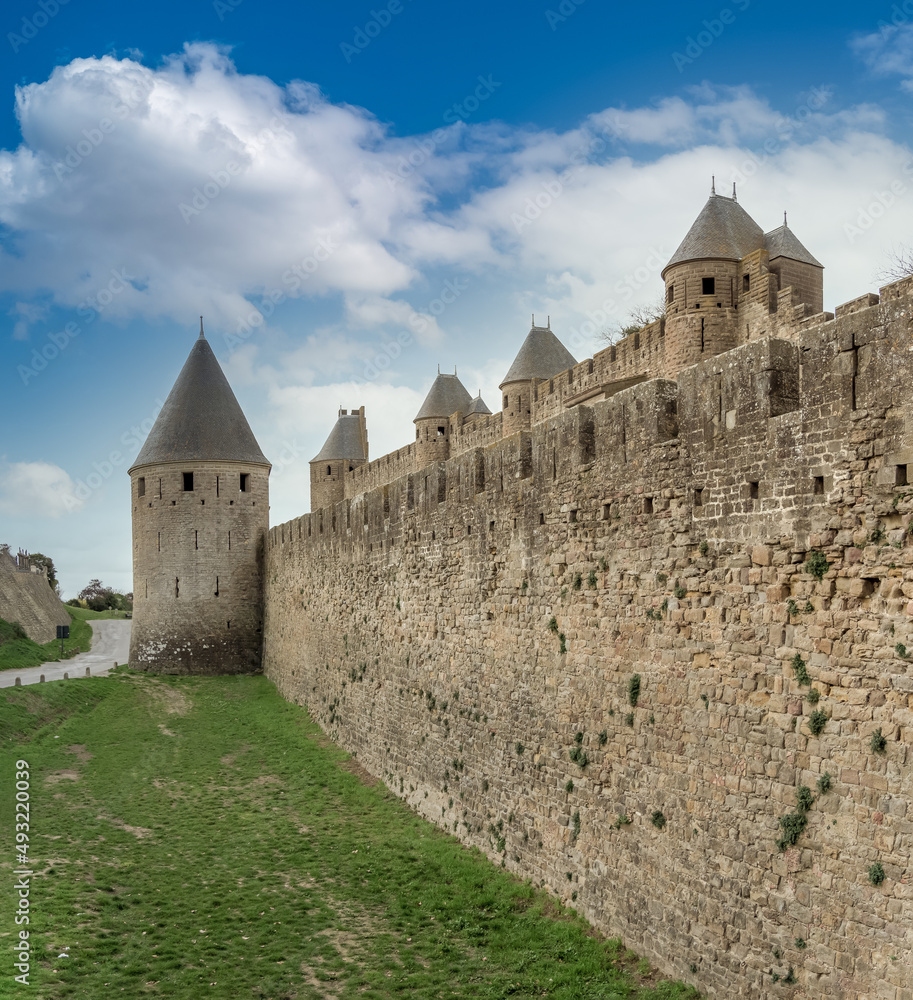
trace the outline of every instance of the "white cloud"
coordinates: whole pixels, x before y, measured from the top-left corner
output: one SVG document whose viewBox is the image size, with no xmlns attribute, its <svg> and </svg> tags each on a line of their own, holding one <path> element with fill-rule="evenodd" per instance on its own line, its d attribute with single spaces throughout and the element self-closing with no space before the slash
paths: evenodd
<svg viewBox="0 0 913 1000">
<path fill-rule="evenodd" d="M 85 500 L 67 472 L 58 466 L 41 461 L 9 463 L 0 468 L 0 511 L 9 516 L 22 517 L 58 517 L 62 514 L 77 510 L 83 507 Z"/>
<path fill-rule="evenodd" d="M 897 75 L 904 78 L 901 82 L 901 87 L 908 91 L 913 91 L 913 24 L 903 23 L 896 25 L 883 24 L 879 31 L 855 38 L 851 43 L 854 50 L 865 62 L 871 71 L 878 75 Z"/>
</svg>

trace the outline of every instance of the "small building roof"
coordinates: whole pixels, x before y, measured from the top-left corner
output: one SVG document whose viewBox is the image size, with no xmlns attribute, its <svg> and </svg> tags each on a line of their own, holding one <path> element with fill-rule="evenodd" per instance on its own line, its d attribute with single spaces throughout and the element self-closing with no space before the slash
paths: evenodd
<svg viewBox="0 0 913 1000">
<path fill-rule="evenodd" d="M 764 235 L 764 243 L 772 260 L 778 257 L 783 257 L 823 268 L 819 261 L 817 261 L 792 232 L 785 222 L 782 226 Z"/>
<path fill-rule="evenodd" d="M 472 400 L 468 392 L 462 384 L 456 374 L 447 374 L 439 372 L 420 409 L 413 421 L 432 418 L 445 418 L 457 411 L 467 412 Z"/>
<path fill-rule="evenodd" d="M 160 463 L 217 460 L 235 461 L 270 466 L 269 462 L 263 454 L 224 374 L 203 332 L 202 323 L 200 333 L 146 440 L 130 470 L 141 466 Z"/>
<path fill-rule="evenodd" d="M 365 461 L 367 457 L 365 451 L 361 425 L 361 416 L 357 412 L 350 414 L 340 414 L 331 432 L 319 453 L 310 462 L 341 460 L 348 461 Z"/>
<path fill-rule="evenodd" d="M 530 380 L 534 378 L 546 380 L 576 365 L 575 359 L 550 329 L 533 325 L 503 380 L 501 386 L 513 382 Z"/>
<path fill-rule="evenodd" d="M 482 399 L 481 394 L 478 394 L 471 402 L 467 414 L 491 414 L 491 411 Z"/>
<path fill-rule="evenodd" d="M 663 270 L 663 275 L 669 267 L 686 261 L 712 258 L 738 261 L 747 254 L 764 246 L 764 234 L 760 227 L 735 199 L 712 193 L 682 242 Z"/>
</svg>

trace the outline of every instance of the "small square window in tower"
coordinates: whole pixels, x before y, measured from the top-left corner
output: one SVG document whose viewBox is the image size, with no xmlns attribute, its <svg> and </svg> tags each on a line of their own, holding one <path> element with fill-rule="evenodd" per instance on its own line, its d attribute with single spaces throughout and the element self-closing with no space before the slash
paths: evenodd
<svg viewBox="0 0 913 1000">
<path fill-rule="evenodd" d="M 193 472 L 183 472 L 183 491 L 194 491 L 194 476 Z"/>
<path fill-rule="evenodd" d="M 145 496 L 145 477 L 139 477 L 137 481 L 137 492 L 139 497 Z"/>
<path fill-rule="evenodd" d="M 702 277 L 702 295 L 711 295 L 715 294 L 715 278 L 711 277 Z"/>
<path fill-rule="evenodd" d="M 250 474 L 246 473 L 241 473 L 240 476 L 240 488 L 239 486 L 241 492 L 250 492 Z"/>
</svg>

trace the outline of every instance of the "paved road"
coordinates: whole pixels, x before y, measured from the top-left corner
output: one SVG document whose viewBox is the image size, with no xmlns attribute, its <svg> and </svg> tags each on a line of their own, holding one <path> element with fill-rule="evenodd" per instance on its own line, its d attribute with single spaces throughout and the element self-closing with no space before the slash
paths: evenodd
<svg viewBox="0 0 913 1000">
<path fill-rule="evenodd" d="M 20 670 L 9 670 L 0 672 L 0 687 L 14 686 L 18 676 L 23 685 L 39 683 L 42 673 L 46 681 L 62 679 L 67 672 L 70 679 L 85 676 L 87 666 L 94 677 L 104 675 L 116 664 L 124 664 L 128 661 L 131 620 L 100 619 L 88 622 L 93 632 L 92 646 L 89 652 L 80 654 L 69 659 Z"/>
</svg>

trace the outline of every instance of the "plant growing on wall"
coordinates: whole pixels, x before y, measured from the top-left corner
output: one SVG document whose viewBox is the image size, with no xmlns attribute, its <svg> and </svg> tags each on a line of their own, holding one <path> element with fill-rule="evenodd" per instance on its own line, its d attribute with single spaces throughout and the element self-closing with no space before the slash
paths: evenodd
<svg viewBox="0 0 913 1000">
<path fill-rule="evenodd" d="M 822 711 L 816 710 L 809 715 L 808 724 L 811 734 L 817 737 L 823 730 L 828 720 L 828 716 Z"/>
<path fill-rule="evenodd" d="M 886 753 L 886 739 L 882 732 L 881 726 L 872 734 L 870 741 L 870 748 L 873 753 L 882 754 Z"/>
<path fill-rule="evenodd" d="M 877 886 L 884 882 L 886 875 L 880 862 L 876 862 L 868 868 L 868 877 L 869 881 L 872 885 Z"/>
<path fill-rule="evenodd" d="M 633 674 L 629 681 L 628 690 L 628 696 L 629 704 L 634 708 L 636 708 L 639 698 L 641 686 L 641 676 L 638 674 Z"/>
<path fill-rule="evenodd" d="M 662 830 L 668 821 L 660 810 L 656 810 L 652 813 L 651 820 L 652 825 L 658 829 Z"/>
<path fill-rule="evenodd" d="M 830 564 L 824 554 L 814 549 L 808 556 L 804 565 L 804 571 L 819 581 L 821 581 L 829 569 Z"/>
<path fill-rule="evenodd" d="M 806 668 L 806 664 L 802 659 L 800 652 L 796 652 L 791 661 L 791 665 L 794 671 L 799 684 L 803 686 L 807 686 L 811 684 L 811 680 Z"/>
</svg>

